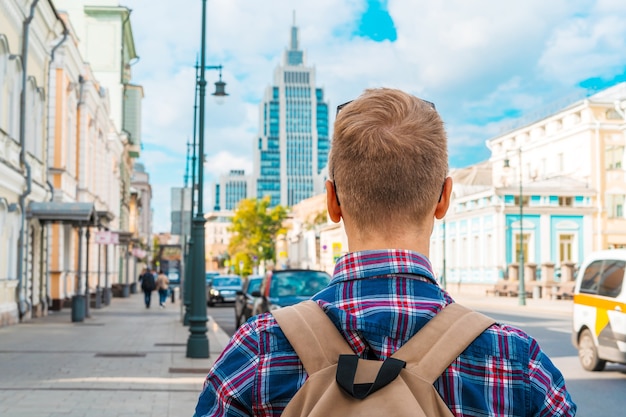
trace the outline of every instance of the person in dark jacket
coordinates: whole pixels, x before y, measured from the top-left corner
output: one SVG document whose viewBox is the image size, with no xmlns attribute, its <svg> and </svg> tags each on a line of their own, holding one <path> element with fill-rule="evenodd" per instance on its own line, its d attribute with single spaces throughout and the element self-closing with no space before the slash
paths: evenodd
<svg viewBox="0 0 626 417">
<path fill-rule="evenodd" d="M 156 287 L 155 279 L 153 275 L 148 268 L 145 268 L 139 278 L 139 280 L 141 283 L 141 287 L 144 293 L 144 299 L 146 308 L 150 308 L 151 300 L 151 295 Z"/>
</svg>

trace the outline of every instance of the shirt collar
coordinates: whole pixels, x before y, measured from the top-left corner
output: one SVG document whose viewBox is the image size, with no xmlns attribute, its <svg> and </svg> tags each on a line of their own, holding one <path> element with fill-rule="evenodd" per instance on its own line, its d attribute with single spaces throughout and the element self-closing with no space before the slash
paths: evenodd
<svg viewBox="0 0 626 417">
<path fill-rule="evenodd" d="M 412 274 L 427 278 L 437 285 L 439 285 L 436 279 L 430 262 L 427 257 L 414 251 L 397 249 L 388 249 L 386 250 L 372 250 L 348 253 L 342 256 L 336 263 L 333 276 L 332 283 L 350 280 L 371 278 L 377 276 L 397 274 L 408 275 Z"/>
</svg>

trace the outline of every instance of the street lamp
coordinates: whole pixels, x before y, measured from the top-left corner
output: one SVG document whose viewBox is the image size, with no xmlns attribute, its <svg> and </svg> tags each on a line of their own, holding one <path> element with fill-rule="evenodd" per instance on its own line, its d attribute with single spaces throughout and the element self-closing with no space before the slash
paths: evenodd
<svg viewBox="0 0 626 417">
<path fill-rule="evenodd" d="M 523 178 L 522 173 L 522 152 L 521 148 L 518 148 L 518 158 L 519 180 L 519 234 L 519 266 L 518 277 L 519 281 L 518 296 L 518 304 L 522 306 L 526 306 L 526 297 L 524 273 L 524 251 L 523 244 L 524 246 L 523 227 L 523 187 L 522 182 Z M 504 168 L 510 168 L 510 162 L 507 157 L 504 161 Z"/>
<path fill-rule="evenodd" d="M 214 96 L 219 97 L 226 97 L 225 84 L 221 79 L 221 66 L 205 66 L 206 1 L 202 0 L 201 54 L 200 65 L 200 77 L 197 81 L 199 88 L 199 99 L 198 150 L 198 201 L 197 212 L 192 222 L 192 232 L 193 246 L 190 253 L 192 273 L 191 286 L 191 300 L 189 320 L 189 329 L 190 333 L 187 344 L 187 358 L 209 358 L 209 342 L 207 337 L 206 290 L 205 278 L 206 272 L 205 267 L 205 222 L 203 210 L 203 171 L 204 141 L 205 95 L 206 86 L 205 69 L 218 69 L 220 73 L 219 81 L 215 83 L 216 89 Z"/>
</svg>

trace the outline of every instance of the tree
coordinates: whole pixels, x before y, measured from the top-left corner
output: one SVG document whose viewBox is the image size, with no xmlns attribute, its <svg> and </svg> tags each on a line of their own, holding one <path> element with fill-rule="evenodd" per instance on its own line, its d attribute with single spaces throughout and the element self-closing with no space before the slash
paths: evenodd
<svg viewBox="0 0 626 417">
<path fill-rule="evenodd" d="M 241 201 L 235 211 L 229 231 L 232 235 L 229 245 L 229 251 L 231 259 L 231 263 L 241 275 L 250 274 L 256 262 L 268 260 L 275 260 L 275 244 L 277 236 L 285 233 L 283 222 L 287 216 L 287 209 L 280 205 L 270 209 L 271 200 L 269 196 L 262 199 L 245 199 Z"/>
</svg>

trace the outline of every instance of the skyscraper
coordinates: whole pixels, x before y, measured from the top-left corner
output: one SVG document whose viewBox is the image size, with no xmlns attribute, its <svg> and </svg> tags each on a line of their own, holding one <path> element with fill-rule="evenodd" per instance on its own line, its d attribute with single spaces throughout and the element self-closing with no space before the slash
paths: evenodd
<svg viewBox="0 0 626 417">
<path fill-rule="evenodd" d="M 255 142 L 254 176 L 256 180 L 256 197 L 261 198 L 270 195 L 272 207 L 278 204 L 291 206 L 322 191 L 324 170 L 327 164 L 329 147 L 329 126 L 328 103 L 324 101 L 324 91 L 315 84 L 315 67 L 307 66 L 304 52 L 299 49 L 298 28 L 294 24 L 291 29 L 290 43 L 284 54 L 283 63 L 275 68 L 273 85 L 268 87 L 260 107 L 260 119 L 259 134 Z"/>
<path fill-rule="evenodd" d="M 231 211 L 235 210 L 241 200 L 248 198 L 251 180 L 250 176 L 246 176 L 244 170 L 231 170 L 227 175 L 220 175 L 219 182 L 215 184 L 214 191 L 215 189 L 214 204 L 214 211 L 226 210 Z"/>
</svg>

